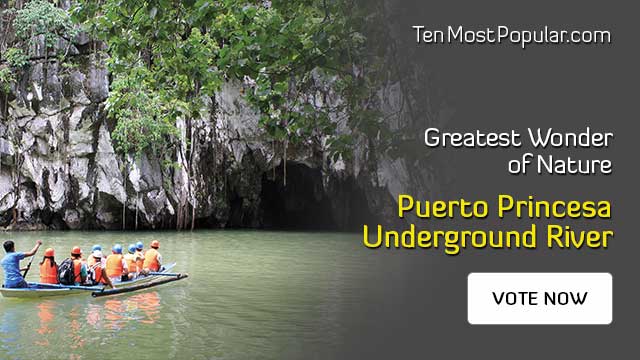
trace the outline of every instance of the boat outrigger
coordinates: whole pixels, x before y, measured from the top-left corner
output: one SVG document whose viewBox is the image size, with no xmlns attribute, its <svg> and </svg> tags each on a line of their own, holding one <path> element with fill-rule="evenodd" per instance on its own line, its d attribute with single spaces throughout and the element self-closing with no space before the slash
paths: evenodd
<svg viewBox="0 0 640 360">
<path fill-rule="evenodd" d="M 0 292 L 3 297 L 12 298 L 34 298 L 80 294 L 85 294 L 89 293 L 94 297 L 98 297 L 118 294 L 127 292 L 136 291 L 187 278 L 189 274 L 173 273 L 169 271 L 175 266 L 175 262 L 164 267 L 161 272 L 152 273 L 147 276 L 141 276 L 135 279 L 128 281 L 114 281 L 115 289 L 109 289 L 102 285 L 90 286 L 82 286 L 51 284 L 35 283 L 30 282 L 28 288 L 0 288 Z"/>
</svg>

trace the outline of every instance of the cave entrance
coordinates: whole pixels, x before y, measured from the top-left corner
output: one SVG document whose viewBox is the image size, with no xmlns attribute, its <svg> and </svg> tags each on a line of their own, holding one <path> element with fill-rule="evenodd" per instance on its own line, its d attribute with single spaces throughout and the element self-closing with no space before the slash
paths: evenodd
<svg viewBox="0 0 640 360">
<path fill-rule="evenodd" d="M 371 217 L 364 196 L 352 178 L 330 181 L 328 189 L 323 186 L 321 169 L 311 168 L 303 164 L 287 162 L 287 186 L 284 186 L 282 164 L 275 169 L 275 179 L 272 173 L 263 174 L 262 181 L 261 203 L 263 218 L 263 227 L 275 229 L 323 230 L 356 230 L 363 224 L 359 222 Z"/>
</svg>

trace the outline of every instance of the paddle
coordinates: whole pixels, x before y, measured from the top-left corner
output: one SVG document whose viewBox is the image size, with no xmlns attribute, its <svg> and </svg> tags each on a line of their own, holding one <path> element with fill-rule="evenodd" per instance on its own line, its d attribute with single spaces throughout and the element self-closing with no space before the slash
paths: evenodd
<svg viewBox="0 0 640 360">
<path fill-rule="evenodd" d="M 27 266 L 27 267 L 24 272 L 23 277 L 24 278 L 26 279 L 26 276 L 28 272 L 29 271 L 36 254 L 38 249 L 36 249 L 36 253 L 34 253 L 29 262 Z"/>
<path fill-rule="evenodd" d="M 153 272 L 149 272 L 149 275 L 160 276 L 168 276 L 179 277 L 183 275 L 184 274 L 178 273 L 171 273 Z"/>
</svg>

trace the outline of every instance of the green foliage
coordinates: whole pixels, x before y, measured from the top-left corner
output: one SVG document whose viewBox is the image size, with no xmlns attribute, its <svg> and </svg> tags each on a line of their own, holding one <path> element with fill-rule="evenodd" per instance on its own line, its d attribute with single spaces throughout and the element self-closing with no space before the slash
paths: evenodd
<svg viewBox="0 0 640 360">
<path fill-rule="evenodd" d="M 116 126 L 112 134 L 118 152 L 127 154 L 132 153 L 138 156 L 145 152 L 159 153 L 163 148 L 164 139 L 168 136 L 174 135 L 175 129 L 171 122 L 166 110 L 158 95 L 149 90 L 149 71 L 143 67 L 136 67 L 126 74 L 116 76 L 113 82 L 110 96 L 107 102 L 107 109 L 109 113 L 116 121 Z"/>
<path fill-rule="evenodd" d="M 387 143 L 390 136 L 379 113 L 371 110 L 382 75 L 388 70 L 367 61 L 373 57 L 366 53 L 366 48 L 372 48 L 363 34 L 367 17 L 381 12 L 374 8 L 381 2 L 360 0 L 292 1 L 225 0 L 221 1 L 199 0 L 176 1 L 170 0 L 74 0 L 70 14 L 48 1 L 34 0 L 26 3 L 23 9 L 14 11 L 13 27 L 19 40 L 32 42 L 36 36 L 44 36 L 47 48 L 52 48 L 60 37 L 70 41 L 78 32 L 78 24 L 91 36 L 108 44 L 108 69 L 119 84 L 109 96 L 109 116 L 116 121 L 116 130 L 121 142 L 119 149 L 124 152 L 149 150 L 154 146 L 165 146 L 173 140 L 175 120 L 180 117 L 188 120 L 198 118 L 205 104 L 203 99 L 214 95 L 224 81 L 242 81 L 245 99 L 262 114 L 260 124 L 273 139 L 295 143 L 322 142 L 326 138 L 333 156 L 348 155 L 351 143 L 350 136 L 336 135 L 336 123 L 329 116 L 345 118 L 350 129 Z M 7 51 L 7 60 L 14 69 L 26 65 L 27 58 L 17 47 L 12 54 Z M 140 127 L 146 131 L 128 131 Z"/>
<path fill-rule="evenodd" d="M 323 92 L 339 90 L 338 95 L 344 99 L 348 99 L 354 79 L 350 69 L 361 50 L 364 38 L 355 28 L 346 10 L 351 4 L 347 1 L 333 1 L 316 4 L 312 2 L 289 2 L 279 1 L 269 8 L 258 5 L 241 7 L 238 3 L 216 17 L 215 36 L 230 38 L 220 52 L 219 64 L 229 77 L 242 78 L 248 82 L 247 99 L 263 113 L 260 123 L 274 139 L 287 139 L 294 143 L 304 141 L 315 136 L 335 136 L 335 126 L 329 119 L 329 115 L 337 113 L 347 107 L 347 102 L 337 108 L 323 99 Z M 333 147 L 332 152 L 347 152 L 349 146 Z M 329 144 L 345 143 L 349 140 L 343 136 L 339 141 L 330 141 Z M 327 78 L 334 78 L 336 83 L 322 83 Z M 337 90 L 337 83 L 343 87 Z"/>
<path fill-rule="evenodd" d="M 0 66 L 0 93 L 7 94 L 11 91 L 11 85 L 17 81 L 16 70 L 17 70 L 27 65 L 28 59 L 20 49 L 14 48 L 10 48 L 3 54 L 4 58 L 9 66 Z"/>
<path fill-rule="evenodd" d="M 25 67 L 28 63 L 28 58 L 21 49 L 17 48 L 10 48 L 5 52 L 4 56 L 8 63 L 13 67 L 19 69 Z"/>
<path fill-rule="evenodd" d="M 10 92 L 11 88 L 11 84 L 16 81 L 15 75 L 14 74 L 9 67 L 0 67 L 0 92 L 4 94 L 8 94 Z"/>
<path fill-rule="evenodd" d="M 348 114 L 350 123 L 357 127 L 375 113 L 350 117 L 366 108 L 367 99 L 373 96 L 367 83 L 353 70 L 364 66 L 353 66 L 361 59 L 366 39 L 359 30 L 361 23 L 357 0 L 287 1 L 227 0 L 223 1 L 195 0 L 186 1 L 152 0 L 142 2 L 135 0 L 86 0 L 77 2 L 72 14 L 85 30 L 107 43 L 110 57 L 109 68 L 112 73 L 124 79 L 136 78 L 132 73 L 146 68 L 144 87 L 137 87 L 139 98 L 124 97 L 118 92 L 113 92 L 109 114 L 120 121 L 139 122 L 143 116 L 148 126 L 151 120 L 162 123 L 162 129 L 178 117 L 197 118 L 203 106 L 202 97 L 212 96 L 226 80 L 235 80 L 243 83 L 245 98 L 263 114 L 260 123 L 272 138 L 295 143 L 336 136 L 336 127 L 329 114 Z M 349 138 L 344 136 L 328 142 L 335 145 L 331 151 L 342 154 L 349 151 Z M 153 103 L 153 108 L 163 111 L 140 111 L 142 98 Z M 329 101 L 325 93 L 333 93 L 340 101 Z M 147 140 L 129 142 L 145 144 Z"/>
<path fill-rule="evenodd" d="M 59 38 L 64 38 L 70 41 L 77 33 L 77 31 L 69 15 L 66 11 L 55 6 L 50 2 L 43 0 L 34 0 L 26 3 L 23 9 L 16 11 L 16 16 L 13 24 L 16 36 L 23 41 L 33 41 L 34 38 L 41 35 L 44 36 L 45 44 L 47 48 L 53 47 Z"/>
<path fill-rule="evenodd" d="M 63 58 L 59 60 L 61 64 L 63 69 L 69 71 L 75 69 L 76 69 L 79 67 L 77 63 L 69 62 L 64 60 L 66 59 Z"/>
</svg>

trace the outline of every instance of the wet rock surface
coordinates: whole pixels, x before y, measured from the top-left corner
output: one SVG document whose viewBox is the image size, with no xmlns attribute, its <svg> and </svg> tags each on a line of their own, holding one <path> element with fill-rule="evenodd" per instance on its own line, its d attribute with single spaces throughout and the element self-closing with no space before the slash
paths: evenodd
<svg viewBox="0 0 640 360">
<path fill-rule="evenodd" d="M 407 193 L 427 197 L 439 187 L 432 173 L 438 170 L 421 158 L 393 157 L 375 147 L 370 139 L 351 131 L 340 116 L 334 118 L 339 132 L 353 136 L 355 145 L 351 159 L 332 160 L 323 141 L 287 147 L 287 162 L 283 160 L 284 144 L 271 141 L 258 126 L 259 114 L 242 99 L 241 84 L 229 82 L 211 99 L 206 99 L 202 118 L 192 120 L 193 138 L 192 166 L 167 166 L 167 160 L 179 164 L 186 163 L 180 150 L 160 158 L 144 155 L 137 159 L 116 153 L 111 135 L 113 124 L 106 116 L 105 102 L 109 94 L 109 75 L 104 65 L 105 57 L 90 51 L 90 39 L 80 33 L 71 45 L 74 66 L 64 66 L 56 59 L 34 58 L 21 72 L 17 83 L 8 96 L 0 99 L 0 108 L 7 108 L 6 116 L 0 125 L 0 227 L 13 230 L 69 229 L 150 229 L 175 228 L 181 215 L 188 226 L 193 218 L 194 227 L 238 227 L 358 230 L 363 223 L 396 223 L 395 202 L 398 194 Z M 402 110 L 403 94 L 398 84 L 392 84 L 381 91 L 380 111 L 395 115 L 389 120 L 393 131 L 410 127 L 420 130 Z M 187 127 L 184 121 L 177 121 L 178 130 L 184 133 Z"/>
</svg>

